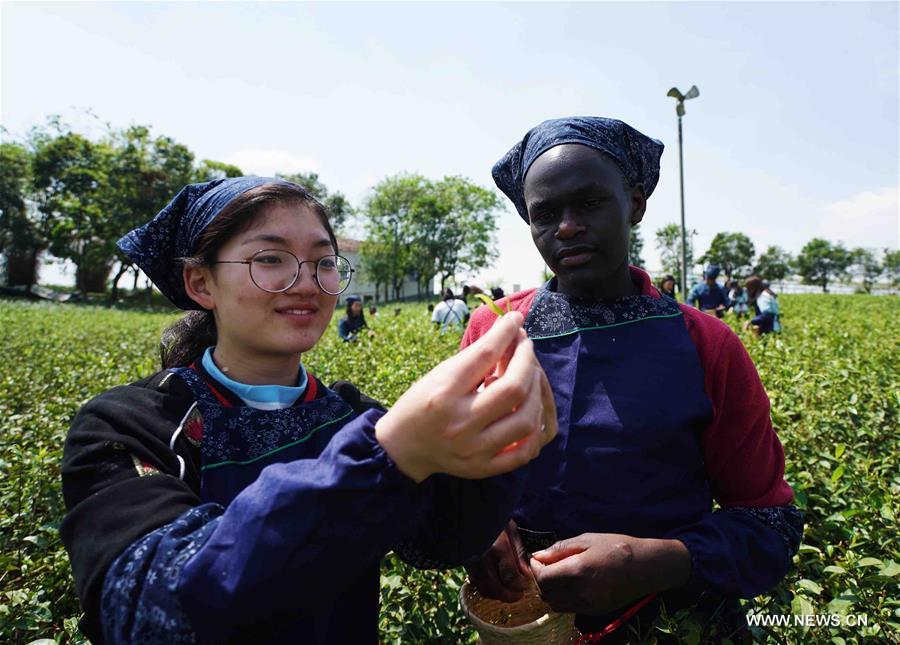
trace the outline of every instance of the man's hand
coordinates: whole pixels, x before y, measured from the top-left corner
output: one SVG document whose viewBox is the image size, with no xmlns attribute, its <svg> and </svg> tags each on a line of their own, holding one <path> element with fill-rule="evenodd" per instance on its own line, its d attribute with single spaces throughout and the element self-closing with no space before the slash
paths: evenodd
<svg viewBox="0 0 900 645">
<path fill-rule="evenodd" d="M 526 553 L 514 521 L 510 520 L 509 524 L 478 563 L 466 567 L 470 579 L 482 596 L 514 603 L 522 597 L 522 592 L 534 583 L 526 558 Z"/>
<path fill-rule="evenodd" d="M 532 554 L 531 565 L 543 599 L 556 611 L 581 613 L 587 615 L 601 615 L 623 607 L 649 594 L 684 585 L 689 580 L 691 564 L 688 550 L 679 540 L 642 539 L 620 534 L 587 534 L 558 542 L 549 548 Z"/>
</svg>

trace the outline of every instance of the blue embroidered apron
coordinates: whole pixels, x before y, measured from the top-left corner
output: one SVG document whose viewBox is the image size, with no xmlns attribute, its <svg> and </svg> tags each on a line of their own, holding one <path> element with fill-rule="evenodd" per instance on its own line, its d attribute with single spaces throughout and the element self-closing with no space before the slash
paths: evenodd
<svg viewBox="0 0 900 645">
<path fill-rule="evenodd" d="M 327 389 L 325 396 L 282 409 L 272 410 L 261 410 L 246 406 L 224 406 L 196 370 L 186 367 L 171 370 L 187 383 L 194 395 L 203 425 L 201 446 L 201 497 L 204 502 L 213 502 L 226 506 L 245 488 L 255 481 L 262 469 L 273 463 L 282 463 L 304 458 L 317 458 L 334 433 L 356 416 L 349 404 L 333 391 Z"/>
<path fill-rule="evenodd" d="M 587 532 L 611 532 L 643 537 L 660 537 L 673 528 L 694 522 L 711 509 L 712 499 L 705 473 L 699 435 L 711 419 L 712 407 L 705 393 L 703 370 L 678 305 L 670 299 L 640 295 L 599 303 L 580 301 L 544 288 L 538 290 L 524 325 L 553 390 L 558 412 L 559 434 L 530 465 L 525 494 L 514 516 L 528 538 L 531 530 L 543 535 L 542 544 L 528 545 L 533 548 Z"/>
</svg>

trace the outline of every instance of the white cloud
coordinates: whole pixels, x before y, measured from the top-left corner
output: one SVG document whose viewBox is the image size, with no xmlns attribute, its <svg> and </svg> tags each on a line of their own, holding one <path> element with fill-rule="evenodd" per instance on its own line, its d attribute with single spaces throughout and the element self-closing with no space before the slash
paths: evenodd
<svg viewBox="0 0 900 645">
<path fill-rule="evenodd" d="M 897 187 L 888 187 L 875 190 L 861 192 L 849 198 L 825 205 L 822 209 L 824 216 L 819 228 L 818 235 L 827 239 L 843 241 L 848 247 L 886 247 L 897 248 L 900 241 L 900 192 Z"/>
<path fill-rule="evenodd" d="M 319 164 L 318 160 L 310 156 L 299 155 L 286 150 L 272 149 L 249 148 L 235 151 L 226 158 L 226 162 L 238 166 L 244 173 L 265 176 L 270 176 L 276 173 L 319 172 Z"/>
</svg>

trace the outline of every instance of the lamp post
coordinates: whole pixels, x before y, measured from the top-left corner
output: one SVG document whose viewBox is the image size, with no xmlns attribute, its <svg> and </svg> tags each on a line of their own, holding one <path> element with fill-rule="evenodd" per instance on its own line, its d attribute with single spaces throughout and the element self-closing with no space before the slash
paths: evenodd
<svg viewBox="0 0 900 645">
<path fill-rule="evenodd" d="M 667 92 L 667 96 L 677 99 L 676 112 L 678 119 L 679 162 L 680 174 L 681 218 L 681 285 L 682 298 L 687 302 L 687 289 L 686 240 L 684 185 L 682 118 L 685 113 L 684 101 L 698 97 L 700 92 L 696 86 L 692 86 L 686 94 L 682 94 L 677 88 L 673 87 Z"/>
</svg>

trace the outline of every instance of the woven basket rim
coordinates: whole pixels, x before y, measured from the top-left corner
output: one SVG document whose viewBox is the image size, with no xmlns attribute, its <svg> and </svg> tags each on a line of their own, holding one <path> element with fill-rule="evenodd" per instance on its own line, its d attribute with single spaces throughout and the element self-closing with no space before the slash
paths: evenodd
<svg viewBox="0 0 900 645">
<path fill-rule="evenodd" d="M 498 626 L 487 622 L 478 617 L 467 604 L 466 600 L 467 590 L 471 588 L 470 582 L 466 581 L 460 589 L 460 603 L 463 610 L 467 617 L 474 623 L 477 630 L 485 629 L 490 631 L 507 635 L 513 635 L 533 631 L 542 627 L 549 621 L 554 618 L 549 611 L 545 613 L 533 621 L 522 625 L 511 627 Z M 559 616 L 561 621 L 567 614 L 554 612 L 555 616 Z"/>
</svg>

